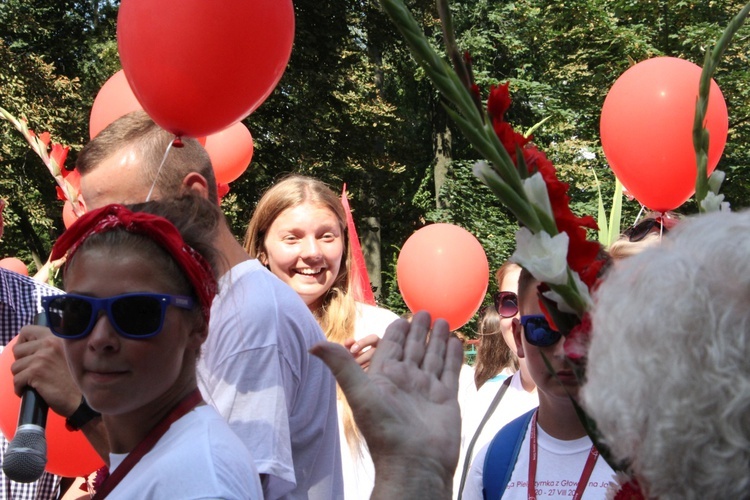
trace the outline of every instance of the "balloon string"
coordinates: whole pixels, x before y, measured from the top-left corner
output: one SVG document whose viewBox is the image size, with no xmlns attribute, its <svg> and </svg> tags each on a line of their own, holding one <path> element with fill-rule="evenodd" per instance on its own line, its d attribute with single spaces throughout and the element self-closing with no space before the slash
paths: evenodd
<svg viewBox="0 0 750 500">
<path fill-rule="evenodd" d="M 660 222 L 659 229 L 659 239 L 660 243 L 661 243 L 664 232 L 664 221 L 666 217 L 666 212 L 662 212 L 660 215 L 659 222 Z"/>
<path fill-rule="evenodd" d="M 161 162 L 158 168 L 151 187 L 146 198 L 146 202 L 150 201 L 152 194 L 159 176 L 161 170 L 165 163 L 168 156 L 170 150 L 174 142 L 175 141 L 169 141 L 168 145 L 164 154 Z M 176 140 L 180 139 L 177 136 L 175 139 Z"/>
<path fill-rule="evenodd" d="M 645 209 L 645 205 L 641 205 L 641 208 L 633 224 L 633 226 L 637 225 Z"/>
</svg>

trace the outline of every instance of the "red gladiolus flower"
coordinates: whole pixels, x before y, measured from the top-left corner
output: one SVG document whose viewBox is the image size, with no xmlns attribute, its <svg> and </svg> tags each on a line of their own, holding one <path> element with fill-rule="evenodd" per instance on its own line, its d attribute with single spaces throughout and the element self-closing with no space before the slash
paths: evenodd
<svg viewBox="0 0 750 500">
<path fill-rule="evenodd" d="M 58 143 L 52 143 L 52 149 L 50 154 L 50 158 L 55 161 L 57 165 L 63 172 L 65 172 L 64 165 L 68 153 L 71 147 L 67 146 L 63 146 Z M 48 137 L 49 137 L 49 133 L 45 133 Z M 64 178 L 67 174 L 63 173 Z"/>
<path fill-rule="evenodd" d="M 595 292 L 601 282 L 599 278 L 603 268 L 609 261 L 608 257 L 595 260 L 578 274 L 581 279 L 588 287 L 591 293 Z"/>
<path fill-rule="evenodd" d="M 615 495 L 614 500 L 645 500 L 644 494 L 639 485 L 636 479 L 633 479 L 628 482 L 621 486 L 621 487 Z"/>
<path fill-rule="evenodd" d="M 586 313 L 579 324 L 573 328 L 565 338 L 564 347 L 566 356 L 573 361 L 579 361 L 586 357 L 590 342 L 591 324 L 590 315 Z"/>
<path fill-rule="evenodd" d="M 487 111 L 489 116 L 493 122 L 493 124 L 497 121 L 502 121 L 505 113 L 509 108 L 511 103 L 509 92 L 509 82 L 498 86 L 491 85 L 487 103 Z"/>
<path fill-rule="evenodd" d="M 481 100 L 481 95 L 479 86 L 475 83 L 471 83 L 470 91 L 474 98 L 478 100 Z"/>
<path fill-rule="evenodd" d="M 543 300 L 539 300 L 538 302 L 541 310 L 550 327 L 551 328 L 556 331 L 560 331 L 554 320 L 551 313 L 548 310 Z M 546 284 L 540 284 L 538 287 L 539 293 L 543 293 L 545 291 L 550 290 Z"/>
</svg>

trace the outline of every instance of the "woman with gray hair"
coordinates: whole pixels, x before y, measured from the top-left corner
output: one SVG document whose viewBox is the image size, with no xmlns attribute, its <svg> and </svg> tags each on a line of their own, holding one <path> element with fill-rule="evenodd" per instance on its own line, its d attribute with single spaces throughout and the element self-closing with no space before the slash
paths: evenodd
<svg viewBox="0 0 750 500">
<path fill-rule="evenodd" d="M 750 498 L 750 212 L 710 214 L 683 221 L 658 245 L 619 263 L 604 280 L 596 295 L 586 384 L 583 389 L 583 404 L 593 418 L 616 459 L 627 462 L 647 498 Z"/>
</svg>

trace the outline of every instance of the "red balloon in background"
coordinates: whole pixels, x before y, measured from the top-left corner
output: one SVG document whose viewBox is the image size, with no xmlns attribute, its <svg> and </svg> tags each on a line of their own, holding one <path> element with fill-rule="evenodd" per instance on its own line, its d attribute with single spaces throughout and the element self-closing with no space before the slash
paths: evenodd
<svg viewBox="0 0 750 500">
<path fill-rule="evenodd" d="M 161 126 L 174 134 L 196 137 L 209 135 L 226 128 L 250 114 L 268 97 L 282 76 L 290 55 L 294 36 L 294 12 L 291 0 L 121 0 L 117 25 L 118 47 L 122 66 L 132 89 L 144 109 Z"/>
<path fill-rule="evenodd" d="M 252 137 L 249 130 L 241 121 L 223 130 L 206 137 L 204 146 L 211 160 L 217 182 L 227 184 L 232 182 L 242 175 L 249 165 L 251 161 L 254 149 Z"/>
<path fill-rule="evenodd" d="M 460 227 L 450 224 L 432 224 L 420 229 L 407 239 L 399 255 L 397 263 L 397 279 L 400 291 L 406 304 L 413 313 L 423 309 L 429 311 L 433 319 L 442 318 L 448 321 L 451 330 L 455 330 L 467 323 L 476 312 L 484 300 L 489 278 L 489 265 L 484 251 L 480 243 L 471 233 Z"/>
<path fill-rule="evenodd" d="M 47 418 L 46 434 L 48 458 L 46 470 L 51 473 L 67 477 L 74 477 L 85 476 L 103 466 L 104 462 L 87 440 L 82 432 L 70 432 L 65 426 L 65 419 L 54 412 L 50 411 Z M 15 394 L 11 366 L 15 359 L 12 349 L 17 340 L 16 336 L 7 345 L 0 354 L 0 404 L 0 430 L 10 441 L 15 434 L 20 407 L 20 398 Z"/>
<path fill-rule="evenodd" d="M 10 270 L 23 275 L 28 276 L 28 271 L 27 267 L 25 263 L 19 259 L 15 257 L 7 257 L 0 260 L 0 267 L 5 269 Z"/>
<path fill-rule="evenodd" d="M 658 57 L 641 62 L 630 68 L 621 75 L 609 91 L 602 109 L 600 127 L 602 147 L 612 169 L 627 191 L 649 209 L 661 212 L 676 209 L 693 195 L 697 176 L 696 158 L 692 140 L 692 132 L 701 68 L 691 62 L 671 57 Z M 723 151 L 728 131 L 728 115 L 725 100 L 716 82 L 712 80 L 706 117 L 706 126 L 709 132 L 708 174 L 715 169 Z"/>
<path fill-rule="evenodd" d="M 115 120 L 131 112 L 142 109 L 142 107 L 136 98 L 130 87 L 123 71 L 120 70 L 107 80 L 98 93 L 95 99 L 91 110 L 89 123 L 90 139 L 92 139 L 102 130 Z"/>
</svg>

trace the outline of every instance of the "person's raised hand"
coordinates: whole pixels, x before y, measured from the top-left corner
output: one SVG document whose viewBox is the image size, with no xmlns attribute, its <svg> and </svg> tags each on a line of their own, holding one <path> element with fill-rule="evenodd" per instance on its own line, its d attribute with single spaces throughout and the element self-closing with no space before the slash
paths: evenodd
<svg viewBox="0 0 750 500">
<path fill-rule="evenodd" d="M 81 392 L 75 384 L 70 373 L 63 351 L 63 340 L 54 336 L 47 327 L 32 325 L 26 325 L 20 331 L 13 352 L 16 360 L 11 366 L 11 371 L 14 377 L 14 390 L 20 396 L 24 388 L 28 386 L 34 388 L 45 401 L 53 411 L 64 417 L 70 416 L 77 408 L 81 401 Z"/>
<path fill-rule="evenodd" d="M 413 494 L 427 498 L 450 498 L 453 474 L 458 460 L 460 436 L 460 414 L 457 399 L 458 377 L 463 358 L 462 347 L 459 340 L 451 336 L 446 321 L 437 320 L 427 342 L 430 329 L 430 315 L 419 311 L 410 322 L 400 319 L 389 326 L 374 355 L 366 374 L 344 346 L 328 342 L 318 344 L 311 349 L 311 353 L 321 358 L 330 368 L 347 398 L 357 424 L 368 445 L 376 470 L 376 478 L 373 498 L 409 497 Z"/>
</svg>

